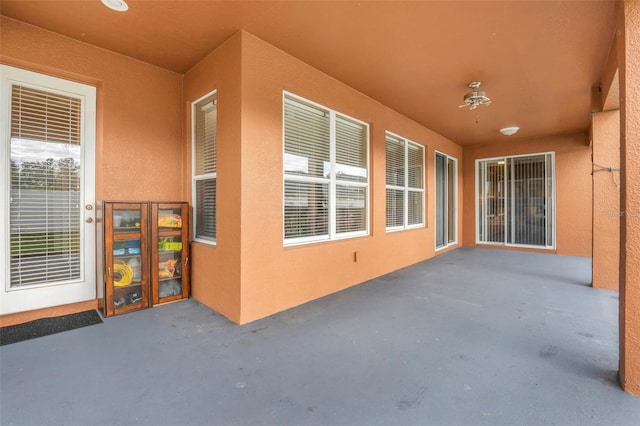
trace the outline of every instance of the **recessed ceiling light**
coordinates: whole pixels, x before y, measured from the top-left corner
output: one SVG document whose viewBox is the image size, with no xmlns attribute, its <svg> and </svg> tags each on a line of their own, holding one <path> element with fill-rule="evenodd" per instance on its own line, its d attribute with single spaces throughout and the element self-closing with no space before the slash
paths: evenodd
<svg viewBox="0 0 640 426">
<path fill-rule="evenodd" d="M 509 136 L 513 135 L 518 132 L 520 128 L 517 126 L 510 126 L 512 127 L 507 127 L 500 129 L 500 132 L 504 135 Z"/>
<path fill-rule="evenodd" d="M 123 0 L 101 0 L 104 5 L 113 10 L 120 12 L 124 12 L 128 10 L 128 6 L 126 2 Z"/>
</svg>

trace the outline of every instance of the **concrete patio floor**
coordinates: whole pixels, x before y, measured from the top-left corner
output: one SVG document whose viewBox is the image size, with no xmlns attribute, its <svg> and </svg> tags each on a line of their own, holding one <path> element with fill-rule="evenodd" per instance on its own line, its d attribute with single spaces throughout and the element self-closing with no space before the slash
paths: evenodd
<svg viewBox="0 0 640 426">
<path fill-rule="evenodd" d="M 237 326 L 196 301 L 189 300 L 107 319 L 102 324 L 0 347 L 0 424 L 6 425 L 380 425 L 640 425 L 640 399 L 623 392 L 617 384 L 618 340 L 618 293 L 590 288 L 590 259 L 520 252 L 463 248 L 245 326 Z"/>
</svg>

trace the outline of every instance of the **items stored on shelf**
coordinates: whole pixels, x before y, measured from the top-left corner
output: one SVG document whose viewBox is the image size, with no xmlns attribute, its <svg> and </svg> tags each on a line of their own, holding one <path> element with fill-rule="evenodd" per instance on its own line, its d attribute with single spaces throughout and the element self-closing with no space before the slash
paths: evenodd
<svg viewBox="0 0 640 426">
<path fill-rule="evenodd" d="M 168 228 L 178 228 L 182 227 L 182 217 L 177 214 L 160 214 L 158 217 L 158 226 Z"/>
<path fill-rule="evenodd" d="M 176 241 L 171 241 L 170 238 L 161 238 L 158 242 L 158 249 L 161 251 L 181 251 L 182 249 L 182 242 Z"/>
<path fill-rule="evenodd" d="M 176 259 L 170 259 L 163 262 L 159 262 L 158 272 L 159 278 L 169 278 L 173 277 L 176 271 L 176 267 L 177 261 Z"/>
<path fill-rule="evenodd" d="M 132 283 L 133 277 L 133 271 L 131 267 L 126 262 L 122 261 L 115 261 L 113 265 L 114 273 L 113 282 L 114 286 L 119 287 L 126 286 Z"/>
</svg>

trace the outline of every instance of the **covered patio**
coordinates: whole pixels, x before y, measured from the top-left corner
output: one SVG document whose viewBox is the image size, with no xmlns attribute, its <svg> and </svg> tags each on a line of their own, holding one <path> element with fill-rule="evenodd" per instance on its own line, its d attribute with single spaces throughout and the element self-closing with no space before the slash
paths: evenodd
<svg viewBox="0 0 640 426">
<path fill-rule="evenodd" d="M 640 400 L 622 391 L 617 382 L 618 358 L 618 292 L 591 288 L 591 262 L 590 258 L 475 248 L 462 248 L 241 327 L 236 325 L 193 299 L 107 319 L 101 324 L 1 347 L 0 423 L 4 425 L 91 424 L 186 425 L 327 424 L 364 425 L 596 424 L 633 425 L 640 419 Z"/>
</svg>

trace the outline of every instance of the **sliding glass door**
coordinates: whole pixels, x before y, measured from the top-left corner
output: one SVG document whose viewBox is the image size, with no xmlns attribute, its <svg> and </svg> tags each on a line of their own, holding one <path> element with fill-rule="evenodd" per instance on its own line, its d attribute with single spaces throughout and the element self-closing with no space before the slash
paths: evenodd
<svg viewBox="0 0 640 426">
<path fill-rule="evenodd" d="M 437 249 L 446 247 L 457 242 L 457 163 L 456 159 L 440 153 L 436 152 L 435 157 L 435 169 L 436 201 L 435 205 L 436 215 L 436 227 L 435 225 L 436 235 L 435 240 Z"/>
<path fill-rule="evenodd" d="M 544 153 L 531 155 L 496 158 L 476 161 L 477 195 L 477 239 L 479 243 L 548 248 L 555 248 L 555 206 L 554 153 Z"/>
</svg>

